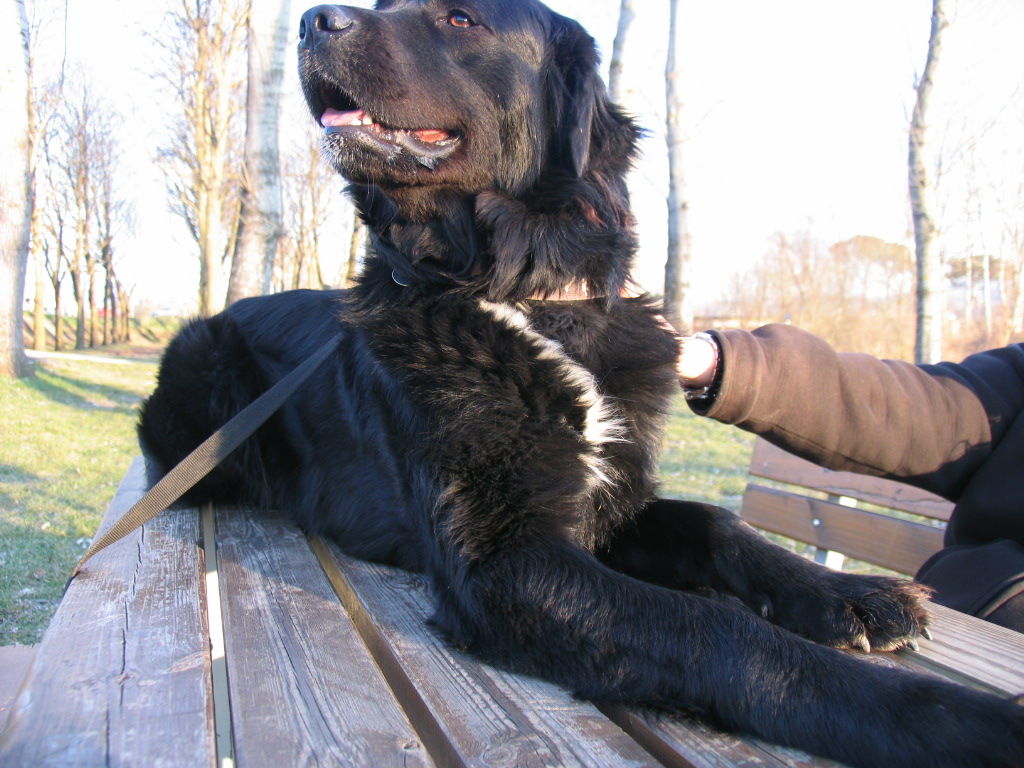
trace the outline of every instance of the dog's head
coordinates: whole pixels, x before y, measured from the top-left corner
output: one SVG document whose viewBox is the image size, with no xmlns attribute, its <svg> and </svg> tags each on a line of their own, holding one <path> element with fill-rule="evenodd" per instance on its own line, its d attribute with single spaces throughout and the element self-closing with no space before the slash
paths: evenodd
<svg viewBox="0 0 1024 768">
<path fill-rule="evenodd" d="M 534 209 L 548 219 L 542 225 L 550 230 L 555 214 L 590 220 L 595 226 L 622 230 L 628 215 L 623 179 L 631 161 L 638 133 L 633 123 L 608 101 L 593 40 L 577 23 L 557 14 L 535 0 L 463 0 L 457 9 L 436 0 L 378 0 L 375 10 L 328 5 L 312 8 L 303 15 L 300 28 L 299 65 L 303 89 L 314 118 L 323 126 L 323 153 L 335 168 L 362 191 L 364 213 L 381 194 L 405 220 L 434 222 L 469 202 L 476 210 L 476 228 L 486 231 L 518 219 L 521 228 Z M 524 258 L 537 266 L 536 243 L 523 243 L 531 253 L 485 266 L 505 289 L 491 290 L 493 296 L 551 289 L 537 271 L 539 285 L 520 285 Z M 553 278 L 563 283 L 586 280 L 576 264 L 563 264 L 565 274 Z"/>
</svg>

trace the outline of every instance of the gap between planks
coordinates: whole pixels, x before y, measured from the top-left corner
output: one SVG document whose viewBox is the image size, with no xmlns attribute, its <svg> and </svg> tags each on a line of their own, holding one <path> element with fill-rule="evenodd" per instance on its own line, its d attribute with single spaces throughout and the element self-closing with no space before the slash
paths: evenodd
<svg viewBox="0 0 1024 768">
<path fill-rule="evenodd" d="M 409 678 L 386 639 L 370 617 L 358 596 L 352 588 L 344 574 L 336 565 L 323 539 L 318 536 L 309 536 L 308 541 L 334 590 L 383 676 L 436 765 L 454 768 L 469 768 L 459 755 L 459 750 L 450 740 L 417 689 L 415 682 Z"/>
<path fill-rule="evenodd" d="M 216 736 L 217 765 L 221 768 L 234 768 L 233 737 L 225 644 L 225 637 L 219 578 L 219 568 L 216 544 L 216 526 L 213 504 L 207 503 L 201 509 L 205 573 L 207 616 L 211 649 L 211 668 L 215 732 Z"/>
</svg>

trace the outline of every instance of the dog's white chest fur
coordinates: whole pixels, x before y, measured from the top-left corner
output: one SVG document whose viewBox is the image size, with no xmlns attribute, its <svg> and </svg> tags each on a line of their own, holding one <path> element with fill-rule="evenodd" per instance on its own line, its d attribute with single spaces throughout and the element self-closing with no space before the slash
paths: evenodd
<svg viewBox="0 0 1024 768">
<path fill-rule="evenodd" d="M 553 363 L 567 390 L 574 392 L 577 406 L 585 410 L 585 419 L 582 438 L 595 450 L 584 459 L 592 476 L 591 487 L 613 484 L 612 472 L 604 456 L 603 446 L 609 443 L 620 442 L 627 439 L 627 430 L 625 422 L 617 410 L 600 392 L 593 374 L 570 357 L 559 342 L 539 333 L 531 327 L 529 319 L 524 312 L 509 304 L 480 301 L 480 307 L 497 321 L 522 336 L 526 344 L 531 348 L 536 359 Z"/>
</svg>

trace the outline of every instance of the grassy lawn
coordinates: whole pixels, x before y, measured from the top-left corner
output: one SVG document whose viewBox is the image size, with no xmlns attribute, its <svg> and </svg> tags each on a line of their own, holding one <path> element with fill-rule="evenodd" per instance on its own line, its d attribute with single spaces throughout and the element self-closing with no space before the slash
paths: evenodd
<svg viewBox="0 0 1024 768">
<path fill-rule="evenodd" d="M 118 363 L 94 361 L 84 355 L 73 360 L 49 359 L 34 361 L 35 377 L 18 381 L 0 380 L 0 551 L 0 645 L 37 642 L 61 596 L 68 573 L 85 548 L 131 460 L 138 452 L 134 431 L 138 403 L 154 384 L 157 363 L 126 359 Z"/>
<path fill-rule="evenodd" d="M 84 354 L 73 358 L 35 360 L 35 377 L 16 382 L 0 380 L 0 563 L 0 645 L 38 642 L 56 606 L 71 567 L 83 553 L 122 477 L 138 450 L 134 429 L 139 402 L 155 385 L 157 348 L 152 348 L 149 359 L 138 360 L 138 350 L 101 349 L 96 355 L 128 354 L 114 362 L 102 362 Z M 661 495 L 716 503 L 736 509 L 744 486 L 752 439 L 740 431 L 691 415 L 680 396 L 667 436 Z"/>
<path fill-rule="evenodd" d="M 686 499 L 716 504 L 738 512 L 747 477 L 754 439 L 752 435 L 712 420 L 693 415 L 680 393 L 676 402 L 673 416 L 669 423 L 661 466 L 662 482 L 659 495 L 668 498 Z"/>
</svg>

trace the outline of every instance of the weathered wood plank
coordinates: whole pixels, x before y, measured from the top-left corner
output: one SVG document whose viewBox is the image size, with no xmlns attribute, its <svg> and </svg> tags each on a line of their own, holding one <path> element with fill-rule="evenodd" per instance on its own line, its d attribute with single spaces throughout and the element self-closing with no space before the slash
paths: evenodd
<svg viewBox="0 0 1024 768">
<path fill-rule="evenodd" d="M 311 542 L 339 594 L 438 764 L 518 768 L 530 766 L 599 766 L 603 768 L 656 765 L 656 761 L 593 706 L 544 681 L 504 672 L 487 666 L 448 647 L 427 625 L 431 601 L 424 584 L 414 575 L 348 558 L 331 543 L 317 537 Z"/>
<path fill-rule="evenodd" d="M 0 749 L 0 766 L 188 766 L 214 765 L 214 758 L 208 652 L 199 523 L 197 510 L 164 512 L 141 529 L 97 554 L 71 584 L 38 649 L 25 686 L 15 704 Z M 122 483 L 97 533 L 107 529 L 147 488 L 142 460 L 137 458 Z"/>
<path fill-rule="evenodd" d="M 305 537 L 285 518 L 268 510 L 216 509 L 218 556 L 236 763 L 242 768 L 296 766 L 424 766 L 432 764 L 421 742 L 396 702 L 326 578 Z"/>
<path fill-rule="evenodd" d="M 0 734 L 5 729 L 10 710 L 21 688 L 36 652 L 36 646 L 15 645 L 0 647 Z"/>
<path fill-rule="evenodd" d="M 840 552 L 848 556 L 907 574 L 914 574 L 923 562 L 943 546 L 943 533 L 940 529 L 785 491 L 748 484 L 742 503 L 741 517 L 753 526 L 812 544 L 820 548 Z"/>
<path fill-rule="evenodd" d="M 920 638 L 918 651 L 902 651 L 897 655 L 904 657 L 912 663 L 934 671 L 947 678 L 984 688 L 1003 695 L 1014 696 L 1024 694 L 1024 635 L 934 603 L 929 606 L 933 615 L 932 640 Z"/>
<path fill-rule="evenodd" d="M 685 715 L 642 708 L 630 708 L 604 705 L 603 710 L 614 721 L 659 759 L 661 763 L 672 768 L 731 768 L 738 765 L 747 768 L 842 768 L 842 764 L 822 758 L 814 757 L 800 751 L 774 745 L 754 739 L 725 733 Z"/>
<path fill-rule="evenodd" d="M 854 473 L 830 471 L 772 445 L 760 437 L 755 442 L 749 473 L 759 477 L 819 490 L 839 496 L 845 496 L 872 503 L 941 520 L 948 521 L 953 505 L 949 501 L 923 490 L 896 481 Z"/>
</svg>

